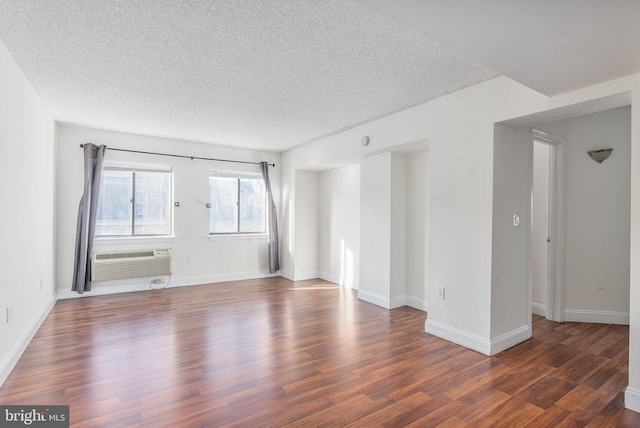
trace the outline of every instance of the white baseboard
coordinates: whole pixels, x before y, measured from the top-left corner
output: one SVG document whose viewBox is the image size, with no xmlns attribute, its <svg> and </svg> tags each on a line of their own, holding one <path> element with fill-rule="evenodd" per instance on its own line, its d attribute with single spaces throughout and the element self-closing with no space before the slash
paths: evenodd
<svg viewBox="0 0 640 428">
<path fill-rule="evenodd" d="M 115 281 L 92 284 L 92 290 L 79 294 L 70 290 L 71 286 L 66 290 L 59 290 L 57 294 L 58 299 L 64 299 L 95 296 L 152 290 L 151 285 L 152 278 L 148 278 L 143 280 Z M 270 274 L 265 271 L 254 271 L 252 272 L 240 272 L 225 274 L 197 276 L 190 277 L 174 278 L 162 277 L 166 281 L 164 288 L 169 288 L 222 282 L 242 280 L 272 277 L 280 276 L 278 273 Z M 164 285 L 158 285 L 160 289 Z"/>
<path fill-rule="evenodd" d="M 533 302 L 535 303 L 532 303 L 532 312 L 533 314 L 545 317 L 547 316 L 547 306 L 543 304 L 537 303 Z"/>
<path fill-rule="evenodd" d="M 292 281 L 299 281 L 317 279 L 320 277 L 318 271 L 313 271 L 315 272 L 311 272 L 295 273 L 294 272 Z"/>
<path fill-rule="evenodd" d="M 406 305 L 423 311 L 428 313 L 428 301 L 425 299 L 420 298 L 413 296 L 411 296 L 407 295 L 405 301 L 406 299 Z"/>
<path fill-rule="evenodd" d="M 614 324 L 629 325 L 630 321 L 630 317 L 628 312 L 603 311 L 595 310 L 565 309 L 564 314 L 566 322 L 580 322 L 593 323 Z"/>
<path fill-rule="evenodd" d="M 491 342 L 484 338 L 446 325 L 438 322 L 427 319 L 425 322 L 425 331 L 429 333 L 449 341 L 476 351 L 486 355 L 491 355 Z"/>
<path fill-rule="evenodd" d="M 406 295 L 400 295 L 402 296 L 398 296 L 392 297 L 389 301 L 389 309 L 392 309 L 404 306 L 406 306 Z"/>
<path fill-rule="evenodd" d="M 280 276 L 291 281 L 293 281 L 294 276 L 292 272 L 284 270 L 280 270 L 282 271 L 279 271 Z"/>
<path fill-rule="evenodd" d="M 327 281 L 340 285 L 344 285 L 345 284 L 341 284 L 341 280 L 338 276 L 325 272 L 319 272 L 318 278 Z"/>
<path fill-rule="evenodd" d="M 79 298 L 104 295 L 116 294 L 134 292 L 145 291 L 150 290 L 150 280 L 141 281 L 137 280 L 134 281 L 113 283 L 107 284 L 98 284 L 92 285 L 92 289 L 81 294 L 71 290 L 71 285 L 65 290 L 58 290 L 57 294 L 57 298 L 62 300 L 67 299 Z"/>
<path fill-rule="evenodd" d="M 271 274 L 266 271 L 254 271 L 250 272 L 239 272 L 224 274 L 210 275 L 187 277 L 172 279 L 169 284 L 169 287 L 178 287 L 223 282 L 244 280 L 276 277 L 280 276 L 278 272 Z"/>
<path fill-rule="evenodd" d="M 490 355 L 495 355 L 501 352 L 527 340 L 532 337 L 532 331 L 531 326 L 526 325 L 491 340 L 491 350 Z"/>
<path fill-rule="evenodd" d="M 387 309 L 391 309 L 391 301 L 387 297 L 374 293 L 365 290 L 359 289 L 357 295 L 358 299 L 362 300 Z"/>
<path fill-rule="evenodd" d="M 631 387 L 627 387 L 625 391 L 625 407 L 630 410 L 640 413 L 640 390 Z"/>
<path fill-rule="evenodd" d="M 51 302 L 46 306 L 38 318 L 33 321 L 25 331 L 13 348 L 10 351 L 8 355 L 0 364 L 0 387 L 8 377 L 22 355 L 44 321 L 56 303 L 56 299 L 52 298 Z"/>
<path fill-rule="evenodd" d="M 387 309 L 392 309 L 404 306 L 409 306 L 427 312 L 427 301 L 413 296 L 402 295 L 389 298 L 366 290 L 358 289 L 358 296 L 359 299 Z"/>
<path fill-rule="evenodd" d="M 406 295 L 396 296 L 392 298 L 388 298 L 384 296 L 364 290 L 358 289 L 358 299 L 380 306 L 387 309 L 392 309 L 404 306 L 406 306 Z"/>
<path fill-rule="evenodd" d="M 425 332 L 432 334 L 449 341 L 487 355 L 494 355 L 531 338 L 531 330 L 530 326 L 526 325 L 491 340 L 486 339 L 477 335 L 454 328 L 438 322 L 427 319 L 425 322 Z"/>
<path fill-rule="evenodd" d="M 604 311 L 594 310 L 572 309 L 565 309 L 564 316 L 566 322 L 578 322 L 593 323 L 614 324 L 629 325 L 629 313 L 627 312 Z M 538 315 L 545 317 L 547 316 L 547 309 L 546 305 L 536 303 L 532 303 L 532 313 Z"/>
</svg>

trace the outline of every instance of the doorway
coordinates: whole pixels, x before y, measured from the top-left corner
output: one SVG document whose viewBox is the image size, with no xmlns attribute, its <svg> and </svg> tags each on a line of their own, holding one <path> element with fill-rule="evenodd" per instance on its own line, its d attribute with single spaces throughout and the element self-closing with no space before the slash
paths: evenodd
<svg viewBox="0 0 640 428">
<path fill-rule="evenodd" d="M 549 200 L 552 194 L 550 187 L 550 145 L 546 142 L 534 139 L 533 176 L 532 223 L 533 272 L 532 277 L 532 313 L 550 319 L 547 303 L 547 297 L 550 279 L 549 275 L 552 271 L 549 265 L 549 246 L 550 242 L 549 231 Z"/>
<path fill-rule="evenodd" d="M 543 316 L 552 321 L 564 322 L 564 221 L 564 140 L 545 132 L 533 129 L 533 138 L 532 218 L 531 222 L 532 256 L 533 270 L 532 274 L 531 307 L 532 313 Z"/>
</svg>

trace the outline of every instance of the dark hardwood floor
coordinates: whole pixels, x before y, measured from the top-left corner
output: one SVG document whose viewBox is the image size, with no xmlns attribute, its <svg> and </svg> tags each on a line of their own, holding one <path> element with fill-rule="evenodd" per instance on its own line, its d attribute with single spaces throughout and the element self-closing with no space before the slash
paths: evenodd
<svg viewBox="0 0 640 428">
<path fill-rule="evenodd" d="M 534 338 L 496 356 L 488 357 L 423 332 L 426 313 L 407 307 L 389 311 L 358 300 L 352 292 L 323 281 L 289 282 L 281 277 L 59 301 L 0 390 L 1 404 L 69 404 L 72 427 L 210 427 L 227 426 L 252 427 L 311 426 L 456 427 L 640 427 L 640 414 L 624 409 L 623 394 L 628 375 L 628 326 L 573 323 L 555 324 L 534 316 Z"/>
</svg>

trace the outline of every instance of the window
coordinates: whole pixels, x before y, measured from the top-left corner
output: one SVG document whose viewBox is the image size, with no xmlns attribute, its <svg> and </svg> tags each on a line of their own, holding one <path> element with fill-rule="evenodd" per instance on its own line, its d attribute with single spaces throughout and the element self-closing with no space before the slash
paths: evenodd
<svg viewBox="0 0 640 428">
<path fill-rule="evenodd" d="M 99 197 L 95 236 L 100 237 L 127 236 L 143 236 L 170 235 L 172 231 L 172 168 L 168 166 L 144 165 L 133 165 L 105 163 L 102 172 Z"/>
<path fill-rule="evenodd" d="M 210 235 L 221 234 L 243 234 L 266 233 L 266 198 L 264 181 L 260 175 L 242 175 L 217 172 L 212 172 L 209 177 L 209 198 L 210 202 L 209 223 L 209 231 Z"/>
</svg>

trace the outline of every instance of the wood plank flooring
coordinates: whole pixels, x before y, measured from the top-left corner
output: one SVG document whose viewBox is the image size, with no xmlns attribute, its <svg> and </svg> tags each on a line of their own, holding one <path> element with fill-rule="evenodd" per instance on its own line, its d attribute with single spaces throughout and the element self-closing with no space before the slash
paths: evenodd
<svg viewBox="0 0 640 428">
<path fill-rule="evenodd" d="M 280 277 L 59 301 L 0 390 L 0 404 L 70 404 L 72 427 L 280 427 L 284 426 L 363 427 L 640 427 L 640 414 L 624 409 L 623 393 L 628 377 L 628 326 L 573 323 L 555 324 L 534 316 L 534 338 L 494 357 L 488 357 L 423 332 L 426 313 L 407 307 L 389 311 L 356 299 L 353 292 L 319 280 L 294 283 Z"/>
</svg>

